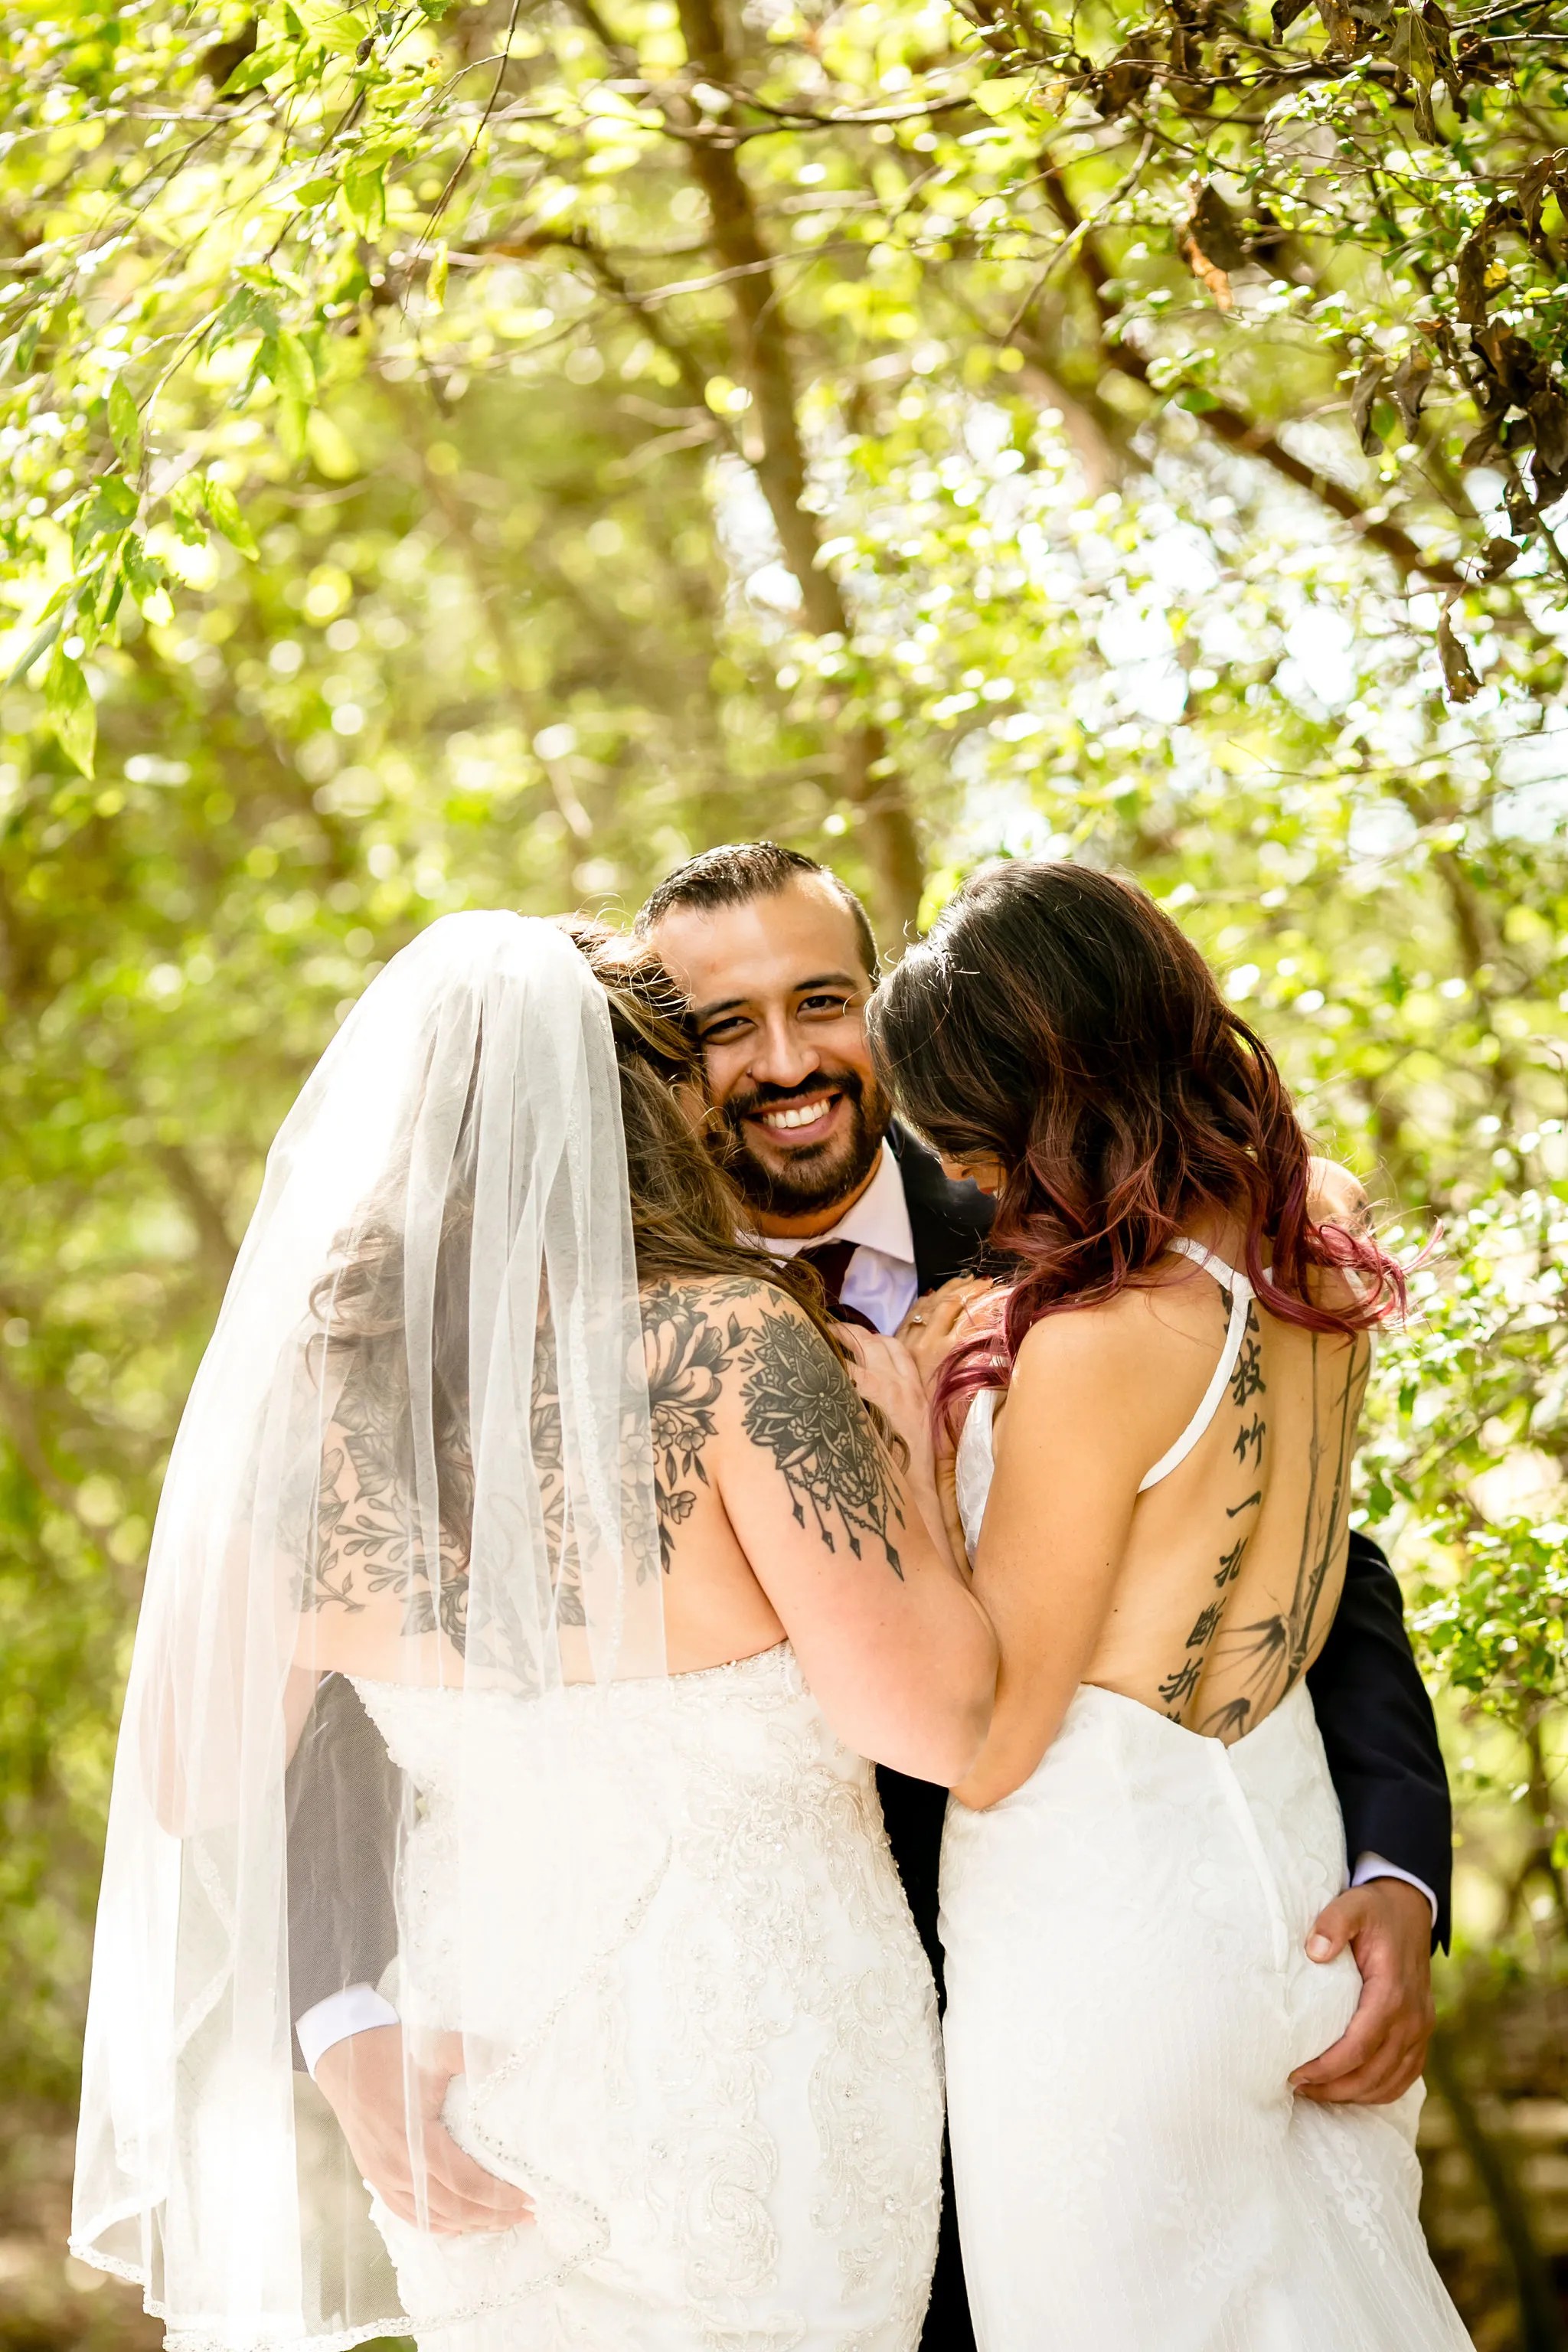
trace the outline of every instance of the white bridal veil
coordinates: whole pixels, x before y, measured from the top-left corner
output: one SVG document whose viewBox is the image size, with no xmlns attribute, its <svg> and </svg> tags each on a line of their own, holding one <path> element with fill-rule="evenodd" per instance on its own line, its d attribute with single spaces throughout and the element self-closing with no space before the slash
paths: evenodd
<svg viewBox="0 0 1568 2352">
<path fill-rule="evenodd" d="M 368 1952 L 395 1994 L 415 1841 L 431 1809 L 397 1773 L 355 1695 L 358 1684 L 423 1694 L 454 1763 L 441 1812 L 444 1979 L 429 2023 L 464 2032 L 464 2095 L 481 2144 L 487 2096 L 594 1952 L 605 1916 L 633 1906 L 658 1868 L 658 1825 L 636 1820 L 637 1790 L 622 1789 L 626 1885 L 553 1906 L 530 1946 L 529 1879 L 561 1867 L 584 1774 L 600 1803 L 615 1771 L 595 1746 L 616 1681 L 665 1671 L 659 1559 L 617 1072 L 607 999 L 573 941 L 554 926 L 499 914 L 445 918 L 391 961 L 346 1020 L 279 1135 L 253 1221 L 179 1431 L 159 1511 L 120 1740 L 92 1977 L 73 2233 L 78 2256 L 140 2282 L 174 2344 L 231 2347 L 348 2344 L 407 2326 L 356 2168 L 293 2042 L 305 1996 L 336 1989 L 311 1942 L 327 1934 L 347 1976 Z M 496 1745 L 497 1717 L 555 1730 Z"/>
</svg>

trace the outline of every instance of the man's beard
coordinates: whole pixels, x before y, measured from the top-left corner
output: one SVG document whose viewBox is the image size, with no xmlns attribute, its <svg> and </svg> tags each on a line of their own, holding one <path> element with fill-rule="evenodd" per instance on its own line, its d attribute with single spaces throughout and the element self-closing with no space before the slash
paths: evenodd
<svg viewBox="0 0 1568 2352">
<path fill-rule="evenodd" d="M 792 1088 L 763 1085 L 731 1096 L 720 1108 L 730 1139 L 724 1167 L 752 1207 L 762 1213 L 792 1217 L 823 1212 L 856 1192 L 873 1168 L 892 1115 L 892 1104 L 874 1079 L 868 1082 L 853 1071 L 816 1072 L 805 1085 Z M 796 1152 L 776 1171 L 754 1156 L 744 1122 L 763 1110 L 787 1107 L 820 1091 L 825 1079 L 847 1103 L 851 1118 L 846 1134 Z"/>
</svg>

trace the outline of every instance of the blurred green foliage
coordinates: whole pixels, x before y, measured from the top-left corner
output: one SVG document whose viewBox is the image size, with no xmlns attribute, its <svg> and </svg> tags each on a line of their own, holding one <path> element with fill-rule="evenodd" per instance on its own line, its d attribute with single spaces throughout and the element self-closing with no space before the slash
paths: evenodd
<svg viewBox="0 0 1568 2352">
<path fill-rule="evenodd" d="M 12 103 L 0 171 L 0 1139 L 8 1207 L 0 1252 L 0 2074 L 20 2092 L 69 2097 L 116 1703 L 162 1465 L 279 1118 L 365 976 L 432 915 L 462 905 L 630 907 L 673 860 L 712 841 L 765 832 L 831 858 L 872 898 L 888 940 L 990 852 L 1079 855 L 1133 870 L 1189 927 L 1283 1057 L 1316 1131 L 1371 1175 L 1411 1244 L 1442 1234 L 1415 1285 L 1421 1313 L 1380 1361 L 1363 1507 L 1399 1544 L 1424 1651 L 1463 1736 L 1473 1928 L 1517 1971 L 1555 1972 L 1564 1943 L 1567 1829 L 1550 1710 L 1563 1694 L 1568 1411 L 1560 1295 L 1568 1252 L 1568 739 L 1561 717 L 1568 574 L 1552 522 L 1567 483 L 1564 62 L 1552 24 L 1521 0 L 1450 26 L 1434 0 L 1056 6 L 644 0 L 361 10 L 316 0 L 187 8 L 58 0 L 0 25 Z"/>
</svg>

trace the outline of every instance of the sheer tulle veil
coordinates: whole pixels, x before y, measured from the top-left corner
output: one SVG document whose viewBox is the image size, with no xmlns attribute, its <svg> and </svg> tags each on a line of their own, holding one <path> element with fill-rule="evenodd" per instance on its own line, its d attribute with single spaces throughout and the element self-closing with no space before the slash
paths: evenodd
<svg viewBox="0 0 1568 2352">
<path fill-rule="evenodd" d="M 447 917 L 395 958 L 346 1019 L 277 1138 L 256 1212 L 177 1437 L 158 1516 L 120 1739 L 91 1983 L 72 2246 L 79 2258 L 139 2281 L 176 2345 L 345 2345 L 404 2326 L 364 2191 L 328 2110 L 294 2056 L 289 1945 L 289 1762 L 329 1673 L 417 1687 L 455 1716 L 466 1767 L 447 1832 L 458 1844 L 447 2017 L 465 2034 L 466 2095 L 480 2137 L 488 2092 L 593 1958 L 607 1921 L 642 1900 L 660 1868 L 652 1799 L 617 1780 L 610 1697 L 618 1680 L 664 1674 L 664 1637 L 648 1421 L 616 1056 L 606 999 L 573 941 L 553 925 L 500 914 Z M 625 1806 L 624 1885 L 584 1890 L 581 1917 L 553 1911 L 549 1950 L 497 1952 L 497 1882 L 523 1885 L 569 1842 L 580 1780 Z M 499 1787 L 488 1724 L 521 1699 L 538 1731 L 516 1781 Z"/>
</svg>

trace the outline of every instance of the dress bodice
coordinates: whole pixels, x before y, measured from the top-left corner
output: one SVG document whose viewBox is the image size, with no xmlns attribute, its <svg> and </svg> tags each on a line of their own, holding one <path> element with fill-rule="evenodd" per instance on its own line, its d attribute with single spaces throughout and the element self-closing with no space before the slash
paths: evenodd
<svg viewBox="0 0 1568 2352">
<path fill-rule="evenodd" d="M 961 1433 L 955 1457 L 955 1485 L 960 1517 L 970 1562 L 973 1567 L 994 1467 L 993 1433 L 997 1391 L 983 1390 L 974 1396 Z"/>
</svg>

